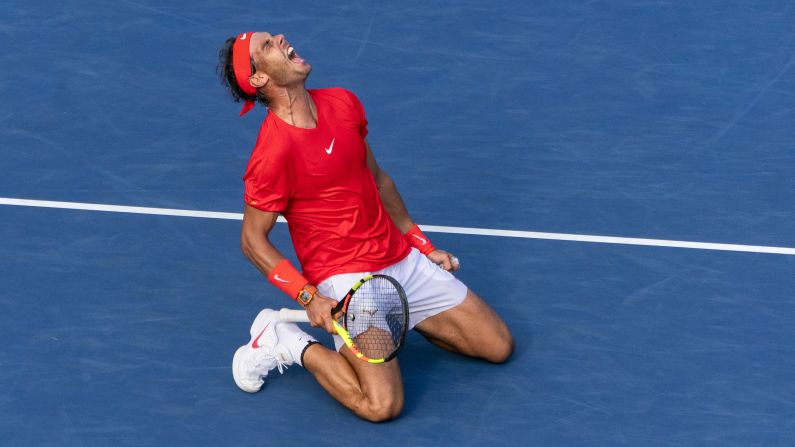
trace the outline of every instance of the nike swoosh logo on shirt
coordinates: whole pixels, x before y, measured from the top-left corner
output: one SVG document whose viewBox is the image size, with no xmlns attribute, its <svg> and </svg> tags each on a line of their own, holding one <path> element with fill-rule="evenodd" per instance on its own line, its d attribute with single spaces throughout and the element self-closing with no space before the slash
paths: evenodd
<svg viewBox="0 0 795 447">
<path fill-rule="evenodd" d="M 280 278 L 278 274 L 275 274 L 274 277 L 274 279 L 280 282 L 287 283 L 291 282 L 291 281 Z"/>
<path fill-rule="evenodd" d="M 253 341 L 251 345 L 252 347 L 256 349 L 260 347 L 260 344 L 259 346 L 258 342 L 260 338 L 268 328 L 270 324 L 269 322 L 265 327 L 260 333 Z"/>
<path fill-rule="evenodd" d="M 240 38 L 240 40 L 245 40 L 247 35 L 247 33 L 244 33 Z"/>
<path fill-rule="evenodd" d="M 417 235 L 411 235 L 416 238 L 420 241 L 422 245 L 425 245 L 427 242 L 427 240 Z"/>
<path fill-rule="evenodd" d="M 325 152 L 329 155 L 331 154 L 333 150 L 333 146 L 335 139 L 333 139 L 329 147 L 327 148 L 325 148 Z"/>
</svg>

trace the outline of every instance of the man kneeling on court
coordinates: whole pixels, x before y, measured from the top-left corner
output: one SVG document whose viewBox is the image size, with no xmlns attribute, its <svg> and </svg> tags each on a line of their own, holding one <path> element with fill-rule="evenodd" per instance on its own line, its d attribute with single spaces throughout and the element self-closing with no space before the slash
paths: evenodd
<svg viewBox="0 0 795 447">
<path fill-rule="evenodd" d="M 331 310 L 355 282 L 370 272 L 393 276 L 405 289 L 410 309 L 409 326 L 443 349 L 497 363 L 507 361 L 515 346 L 510 331 L 493 309 L 449 272 L 458 270 L 458 260 L 448 252 L 434 248 L 409 215 L 391 177 L 378 166 L 366 138 L 367 122 L 362 105 L 353 93 L 337 88 L 306 90 L 305 82 L 312 68 L 282 36 L 257 31 L 228 39 L 220 52 L 219 70 L 234 99 L 246 102 L 241 115 L 252 108 L 256 100 L 269 107 L 245 174 L 245 207 L 241 241 L 243 253 L 275 285 L 304 307 L 312 325 L 334 334 L 335 350 L 327 349 L 293 323 L 279 322 L 279 312 L 268 309 L 261 311 L 250 328 L 251 340 L 236 351 L 233 360 L 233 377 L 238 387 L 247 392 L 258 392 L 270 370 L 296 363 L 307 369 L 330 395 L 361 417 L 374 422 L 398 417 L 404 402 L 402 381 L 397 360 L 375 365 L 357 359 L 333 331 Z M 300 274 L 269 241 L 269 234 L 281 213 L 287 220 L 294 248 L 304 273 Z"/>
</svg>

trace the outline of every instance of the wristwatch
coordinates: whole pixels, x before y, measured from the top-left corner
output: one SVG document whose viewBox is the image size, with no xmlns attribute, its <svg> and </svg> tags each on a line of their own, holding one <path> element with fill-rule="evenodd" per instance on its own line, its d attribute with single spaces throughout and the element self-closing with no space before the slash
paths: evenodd
<svg viewBox="0 0 795 447">
<path fill-rule="evenodd" d="M 306 307 L 312 300 L 317 292 L 317 288 L 311 285 L 312 284 L 308 284 L 303 287 L 296 298 L 298 302 L 302 307 Z"/>
</svg>

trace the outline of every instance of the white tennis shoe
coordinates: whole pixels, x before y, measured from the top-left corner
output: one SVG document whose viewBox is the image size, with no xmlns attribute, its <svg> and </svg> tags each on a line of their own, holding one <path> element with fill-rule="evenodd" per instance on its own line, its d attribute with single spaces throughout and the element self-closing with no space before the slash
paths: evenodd
<svg viewBox="0 0 795 447">
<path fill-rule="evenodd" d="M 268 373 L 275 368 L 281 373 L 294 362 L 289 350 L 286 346 L 279 344 L 276 328 L 279 323 L 279 312 L 269 309 L 264 309 L 257 316 L 250 329 L 251 339 L 248 343 L 238 348 L 233 357 L 232 370 L 235 383 L 241 390 L 251 393 L 259 392 Z"/>
<path fill-rule="evenodd" d="M 238 348 L 234 355 L 232 367 L 234 381 L 241 390 L 251 393 L 259 392 L 269 372 L 277 368 L 280 374 L 289 366 L 297 363 L 302 366 L 302 354 L 310 344 L 318 342 L 313 337 L 302 330 L 294 323 L 280 322 L 279 312 L 271 309 L 264 309 L 257 316 L 250 329 L 251 338 L 249 343 Z"/>
</svg>

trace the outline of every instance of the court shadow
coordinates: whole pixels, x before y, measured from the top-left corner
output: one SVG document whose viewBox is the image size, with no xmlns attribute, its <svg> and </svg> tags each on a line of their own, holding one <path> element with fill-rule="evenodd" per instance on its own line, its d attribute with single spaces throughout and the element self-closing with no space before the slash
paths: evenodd
<svg viewBox="0 0 795 447">
<path fill-rule="evenodd" d="M 527 331 L 517 335 L 516 349 L 511 358 L 504 364 L 495 364 L 446 351 L 436 346 L 415 331 L 408 333 L 406 345 L 398 356 L 404 381 L 405 400 L 403 417 L 410 415 L 418 409 L 426 405 L 435 406 L 439 400 L 451 395 L 458 395 L 457 390 L 480 385 L 487 386 L 493 378 L 496 369 L 522 363 L 522 359 L 533 352 L 533 335 Z M 455 398 L 464 400 L 465 396 Z"/>
</svg>

